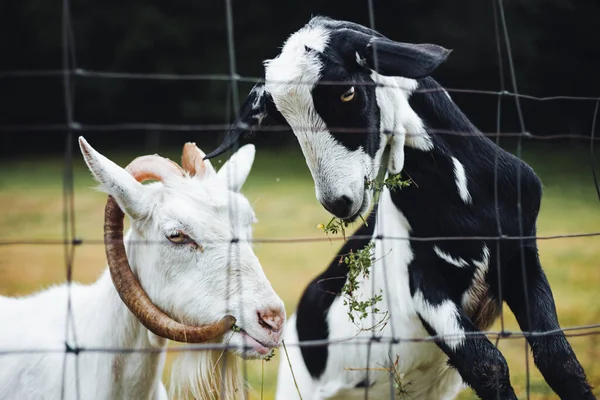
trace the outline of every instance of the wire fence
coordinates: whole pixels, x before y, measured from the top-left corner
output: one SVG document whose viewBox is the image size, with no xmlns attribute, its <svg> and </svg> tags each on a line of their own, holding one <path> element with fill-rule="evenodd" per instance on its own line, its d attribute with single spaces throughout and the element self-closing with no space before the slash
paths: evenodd
<svg viewBox="0 0 600 400">
<path fill-rule="evenodd" d="M 64 89 L 65 113 L 63 124 L 25 124 L 0 126 L 0 132 L 65 131 L 65 147 L 63 189 L 63 240 L 35 240 L 27 238 L 12 240 L 0 240 L 0 246 L 13 246 L 17 245 L 64 246 L 66 277 L 69 289 L 66 326 L 67 338 L 64 348 L 0 349 L 0 356 L 13 354 L 64 353 L 62 398 L 65 396 L 68 354 L 97 353 L 146 353 L 177 352 L 227 349 L 227 344 L 188 344 L 176 347 L 162 348 L 97 348 L 81 345 L 74 324 L 70 291 L 73 274 L 75 252 L 82 245 L 104 245 L 104 240 L 84 239 L 80 238 L 76 229 L 74 182 L 73 171 L 73 146 L 75 134 L 88 131 L 114 133 L 126 130 L 186 131 L 202 133 L 206 131 L 225 130 L 230 129 L 230 124 L 163 124 L 155 123 L 84 124 L 74 118 L 74 79 L 160 80 L 173 81 L 227 81 L 230 86 L 230 98 L 227 105 L 229 112 L 240 109 L 239 83 L 252 83 L 265 82 L 262 78 L 237 75 L 234 36 L 234 25 L 231 0 L 225 0 L 229 63 L 229 74 L 182 75 L 178 74 L 145 74 L 89 70 L 78 64 L 75 52 L 75 36 L 73 31 L 69 0 L 62 0 L 62 30 L 63 70 L 17 71 L 0 71 L 0 79 L 26 79 L 34 77 L 62 77 Z M 485 136 L 495 138 L 498 144 L 501 137 L 517 137 L 516 155 L 521 159 L 523 138 L 530 140 L 554 140 L 566 138 L 589 141 L 589 152 L 591 168 L 599 199 L 600 195 L 596 173 L 594 145 L 598 139 L 595 134 L 600 97 L 586 97 L 560 96 L 540 97 L 519 93 L 502 0 L 494 0 L 495 26 L 499 71 L 500 91 L 454 88 L 446 88 L 446 92 L 488 95 L 497 97 L 497 128 L 495 132 L 483 132 Z M 521 99 L 544 102 L 562 100 L 595 103 L 592 128 L 590 136 L 561 133 L 540 136 L 528 132 L 520 103 Z M 600 335 L 600 323 L 583 326 L 565 327 L 559 330 L 545 331 L 512 331 L 505 328 L 504 315 L 500 313 L 501 327 L 500 331 L 468 332 L 464 334 L 471 340 L 495 339 L 498 346 L 500 340 L 521 339 L 528 337 L 555 335 L 560 332 L 569 337 Z M 446 237 L 386 236 L 385 239 L 404 241 L 428 242 L 471 240 L 483 240 L 496 241 L 553 240 L 600 236 L 600 231 L 552 235 L 527 236 L 521 227 L 521 233 L 516 236 L 505 235 L 499 230 L 497 236 L 458 236 Z M 396 344 L 404 342 L 434 342 L 440 339 L 449 339 L 448 335 L 412 338 L 389 336 L 376 336 L 349 338 L 334 340 L 313 340 L 300 343 L 286 343 L 287 347 L 300 346 L 304 347 L 365 344 L 369 348 L 366 365 L 370 365 L 371 346 L 375 344 Z M 520 127 L 520 132 L 502 132 L 500 122 L 503 104 L 506 99 L 515 101 Z M 269 238 L 253 238 L 252 243 L 294 244 L 327 241 L 345 241 L 342 237 L 321 237 Z M 370 28 L 375 29 L 375 14 L 372 0 L 367 0 L 369 12 Z M 467 137 L 473 133 L 444 130 L 430 130 L 435 134 L 459 135 Z M 349 133 L 365 133 L 361 130 L 332 127 L 332 132 Z M 289 126 L 261 127 L 261 131 L 289 131 Z M 510 82 L 505 82 L 503 68 L 505 56 L 509 70 Z M 519 213 L 521 201 L 521 175 L 517 179 Z M 374 237 L 357 235 L 352 238 L 382 240 L 381 236 Z M 527 369 L 527 399 L 530 394 L 530 373 Z M 360 82 L 323 82 L 323 84 L 360 84 Z M 525 364 L 529 365 L 529 352 L 525 341 Z M 237 211 L 230 207 L 229 211 L 233 216 Z M 369 390 L 369 385 L 365 386 L 365 399 Z M 496 190 L 499 176 L 495 175 Z M 377 66 L 377 52 L 374 62 Z"/>
</svg>

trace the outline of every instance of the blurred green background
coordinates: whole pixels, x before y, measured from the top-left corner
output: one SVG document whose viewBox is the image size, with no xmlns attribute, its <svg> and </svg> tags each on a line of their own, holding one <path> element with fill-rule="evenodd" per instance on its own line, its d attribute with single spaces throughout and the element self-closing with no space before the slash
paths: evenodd
<svg viewBox="0 0 600 400">
<path fill-rule="evenodd" d="M 325 237 L 316 225 L 329 219 L 328 215 L 315 199 L 313 183 L 299 150 L 258 150 L 253 170 L 243 189 L 254 207 L 259 221 L 255 226 L 255 239 Z M 0 162 L 0 241 L 51 239 L 60 240 L 63 236 L 63 158 L 48 156 Z M 565 145 L 561 148 L 534 143 L 524 145 L 523 156 L 537 171 L 542 179 L 545 191 L 539 223 L 539 236 L 599 231 L 600 225 L 599 206 L 591 176 L 585 147 Z M 567 327 L 600 323 L 600 303 L 598 296 L 600 245 L 600 237 L 539 240 L 541 258 L 554 292 L 561 325 Z M 311 279 L 327 266 L 342 242 L 325 240 L 311 243 L 257 243 L 255 249 L 267 275 L 286 305 L 288 315 L 292 313 L 303 290 Z M 64 247 L 59 245 L 0 245 L 0 293 L 5 296 L 26 294 L 65 280 Z M 78 153 L 74 161 L 74 199 L 77 237 L 84 239 L 84 244 L 76 248 L 73 269 L 73 279 L 83 282 L 93 282 L 106 265 L 102 244 L 86 244 L 90 239 L 101 243 L 105 195 L 92 189 L 95 184 Z M 526 369 L 524 343 L 522 339 L 502 339 L 498 346 L 509 361 L 512 382 L 520 398 L 526 398 Z M 597 334 L 569 338 L 593 385 L 600 385 L 600 348 Z M 556 399 L 544 382 L 529 357 L 531 399 Z M 278 362 L 283 360 L 281 351 L 272 361 L 265 363 L 263 399 L 273 399 Z M 261 399 L 260 389 L 263 384 L 260 361 L 247 362 L 251 387 L 251 399 Z M 111 146 L 102 145 L 95 148 L 122 166 L 143 152 L 119 152 Z M 177 148 L 160 148 L 159 154 L 179 160 L 181 150 Z M 510 312 L 506 309 L 504 315 L 507 330 L 519 330 Z M 471 390 L 466 390 L 461 398 L 474 400 Z M 498 321 L 492 330 L 501 329 Z"/>
</svg>

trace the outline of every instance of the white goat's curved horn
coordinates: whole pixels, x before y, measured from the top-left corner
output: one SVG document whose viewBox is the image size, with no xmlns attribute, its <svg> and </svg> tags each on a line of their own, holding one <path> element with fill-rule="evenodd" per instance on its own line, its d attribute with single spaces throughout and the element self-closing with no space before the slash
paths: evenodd
<svg viewBox="0 0 600 400">
<path fill-rule="evenodd" d="M 183 169 L 175 162 L 166 158 L 156 155 L 146 155 L 135 158 L 125 169 L 139 182 L 143 182 L 147 180 L 154 180 L 163 181 L 166 176 L 173 175 L 184 176 Z"/>
<path fill-rule="evenodd" d="M 233 316 L 228 315 L 216 323 L 202 326 L 189 326 L 179 323 L 168 316 L 155 305 L 151 301 L 130 268 L 123 241 L 123 224 L 124 214 L 112 196 L 109 196 L 105 209 L 104 238 L 107 259 L 112 280 L 119 295 L 128 308 L 145 327 L 156 335 L 175 341 L 191 343 L 205 342 L 226 333 L 232 327 L 236 320 Z M 160 180 L 171 174 L 177 174 L 183 176 L 183 170 L 175 163 L 167 159 L 155 155 L 139 157 L 126 168 L 138 181 L 142 182 L 149 179 Z"/>
</svg>

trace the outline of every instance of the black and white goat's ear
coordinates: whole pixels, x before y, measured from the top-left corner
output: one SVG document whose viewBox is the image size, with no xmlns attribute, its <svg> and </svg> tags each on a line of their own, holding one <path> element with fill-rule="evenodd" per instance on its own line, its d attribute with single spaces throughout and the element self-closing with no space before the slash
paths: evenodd
<svg viewBox="0 0 600 400">
<path fill-rule="evenodd" d="M 366 58 L 372 69 L 375 69 L 375 59 L 377 59 L 377 72 L 386 76 L 398 76 L 413 79 L 418 79 L 426 77 L 432 74 L 438 66 L 446 60 L 451 51 L 435 44 L 414 44 L 398 42 L 393 41 L 386 38 L 374 38 L 367 46 L 365 52 Z"/>
<path fill-rule="evenodd" d="M 80 135 L 79 140 L 79 145 L 86 164 L 94 177 L 101 185 L 101 190 L 113 196 L 123 211 L 133 218 L 138 218 L 144 215 L 145 209 L 141 201 L 144 186 L 125 170 L 92 148 L 84 138 Z"/>
<path fill-rule="evenodd" d="M 392 133 L 387 135 L 387 142 L 389 146 L 388 171 L 391 174 L 398 174 L 403 170 L 405 156 L 404 152 L 406 135 L 402 133 Z"/>
<path fill-rule="evenodd" d="M 204 159 L 210 159 L 221 155 L 230 150 L 234 150 L 241 145 L 242 141 L 249 139 L 258 128 L 276 123 L 285 123 L 285 120 L 277 110 L 270 95 L 265 90 L 264 83 L 257 83 L 252 89 L 244 102 L 241 106 L 237 117 L 233 125 L 218 148 L 206 155 Z"/>
<path fill-rule="evenodd" d="M 252 167 L 255 156 L 255 146 L 252 144 L 248 144 L 243 146 L 235 153 L 225 163 L 219 170 L 217 174 L 220 178 L 224 180 L 231 191 L 238 192 L 240 191 L 249 174 Z"/>
<path fill-rule="evenodd" d="M 375 36 L 349 29 L 344 29 L 339 32 L 343 48 L 349 58 L 355 59 L 359 63 L 386 76 L 396 76 L 414 79 L 424 78 L 434 72 L 436 68 L 446 60 L 451 51 L 435 44 L 413 44 L 393 41 L 387 38 Z"/>
</svg>

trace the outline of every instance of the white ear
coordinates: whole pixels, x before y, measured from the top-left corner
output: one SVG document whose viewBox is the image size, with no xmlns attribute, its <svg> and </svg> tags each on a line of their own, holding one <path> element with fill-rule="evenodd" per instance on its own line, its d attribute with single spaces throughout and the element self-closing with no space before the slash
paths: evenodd
<svg viewBox="0 0 600 400">
<path fill-rule="evenodd" d="M 388 142 L 390 147 L 390 151 L 388 163 L 388 172 L 391 174 L 398 174 L 402 171 L 404 164 L 404 158 L 405 134 L 401 133 L 389 134 Z"/>
<path fill-rule="evenodd" d="M 199 179 L 204 179 L 210 176 L 216 175 L 216 172 L 210 161 L 204 159 L 206 155 L 200 148 L 198 148 L 194 142 L 189 142 L 184 145 L 182 156 L 182 165 L 183 169 L 193 176 Z"/>
<path fill-rule="evenodd" d="M 137 218 L 143 215 L 144 210 L 139 201 L 143 191 L 143 185 L 135 180 L 129 173 L 101 154 L 94 150 L 84 138 L 80 135 L 79 140 L 79 145 L 85 161 L 94 178 L 101 184 L 103 191 L 113 196 L 123 211 L 133 218 Z"/>
<path fill-rule="evenodd" d="M 255 156 L 255 146 L 252 144 L 248 144 L 243 146 L 226 161 L 224 165 L 220 169 L 217 174 L 222 179 L 225 181 L 229 189 L 236 192 L 239 192 L 250 172 Z"/>
</svg>

